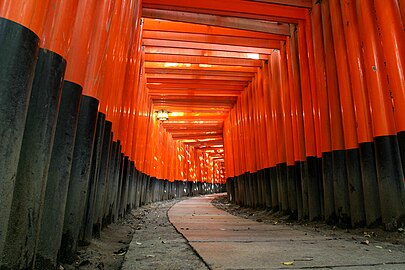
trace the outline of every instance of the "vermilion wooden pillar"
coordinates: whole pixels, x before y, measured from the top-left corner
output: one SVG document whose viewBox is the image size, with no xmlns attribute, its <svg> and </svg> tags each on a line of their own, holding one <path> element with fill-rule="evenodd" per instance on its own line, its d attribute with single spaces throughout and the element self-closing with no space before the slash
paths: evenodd
<svg viewBox="0 0 405 270">
<path fill-rule="evenodd" d="M 328 95 L 328 101 L 330 117 L 332 153 L 333 183 L 335 211 L 338 223 L 342 226 L 347 226 L 350 222 L 349 218 L 350 214 L 350 210 L 348 194 L 346 163 L 343 129 L 339 91 L 335 53 L 335 49 L 333 41 L 331 20 L 330 19 L 330 15 L 329 2 L 321 2 L 322 22 L 324 44 Z M 330 221 L 333 222 L 333 215 L 330 216 Z"/>
<path fill-rule="evenodd" d="M 324 43 L 322 29 L 322 25 L 321 6 L 319 2 L 313 6 L 311 14 L 313 41 L 316 77 L 316 85 L 319 110 L 320 127 L 321 135 L 319 144 L 322 155 L 322 183 L 323 189 L 319 190 L 323 195 L 322 199 L 323 203 L 323 216 L 327 222 L 331 223 L 335 211 L 334 207 L 332 158 L 331 135 L 331 131 L 329 114 L 328 95 L 325 58 L 324 53 Z"/>
<path fill-rule="evenodd" d="M 42 34 L 48 4 L 48 0 L 40 1 L 30 1 L 18 2 L 9 0 L 0 2 L 0 41 L 2 49 L 0 56 L 0 63 L 1 67 L 0 78 L 1 82 L 0 87 L 0 120 L 3 124 L 0 130 L 2 143 L 0 146 L 0 170 L 2 173 L 2 178 L 0 186 L 0 254 L 3 259 L 3 250 L 5 243 L 12 201 L 13 192 L 15 185 L 15 175 L 17 174 L 18 162 L 22 143 L 28 108 L 39 48 L 39 38 Z M 0 259 L 0 267 L 2 263 L 2 259 Z"/>
<path fill-rule="evenodd" d="M 329 1 L 332 26 L 334 40 L 338 79 L 339 90 L 341 105 L 341 109 L 343 124 L 344 138 L 347 162 L 347 166 L 348 184 L 354 188 L 349 189 L 350 208 L 351 226 L 361 226 L 365 223 L 364 206 L 363 191 L 361 181 L 361 175 L 358 144 L 357 135 L 356 121 L 352 91 L 352 86 L 350 83 L 349 69 L 345 68 L 348 64 L 348 56 L 346 48 L 345 38 L 340 35 L 344 33 L 341 8 L 339 1 Z"/>
<path fill-rule="evenodd" d="M 375 224 L 381 217 L 379 202 L 378 186 L 373 145 L 372 123 L 366 82 L 364 76 L 364 62 L 362 54 L 362 47 L 360 41 L 360 35 L 354 1 L 341 1 L 342 15 L 344 21 L 349 22 L 344 25 L 344 30 L 346 38 L 346 44 L 348 55 L 348 60 L 354 105 L 355 109 L 357 128 L 357 134 L 360 151 L 360 161 L 364 196 L 366 224 L 369 225 Z"/>
<path fill-rule="evenodd" d="M 90 175 L 91 161 L 97 119 L 98 107 L 98 100 L 93 96 L 83 95 L 81 101 L 75 137 L 68 193 L 67 197 L 60 254 L 60 259 L 65 262 L 72 262 L 76 251 L 79 234 L 82 225 L 87 199 L 87 192 Z M 69 61 L 67 67 L 65 78 L 65 85 L 67 85 L 72 89 L 82 89 L 85 79 L 89 56 L 89 48 L 93 31 L 93 27 L 96 15 L 95 9 L 96 5 L 96 1 L 87 1 L 85 2 L 79 2 L 73 30 L 71 50 L 68 57 Z"/>
<path fill-rule="evenodd" d="M 394 110 L 394 115 L 400 150 L 403 172 L 405 172 L 405 121 L 403 116 L 405 113 L 405 38 L 404 25 L 401 16 L 400 8 L 398 2 L 394 0 L 388 0 L 382 5 L 381 1 L 374 1 L 377 18 L 377 22 L 381 36 L 381 40 L 386 64 L 387 74 L 389 78 L 389 84 L 392 95 L 392 99 Z M 405 4 L 400 2 L 403 9 Z"/>
<path fill-rule="evenodd" d="M 363 45 L 363 52 L 365 67 L 365 77 L 367 82 L 373 125 L 374 146 L 376 153 L 376 162 L 380 196 L 382 220 L 387 230 L 393 230 L 399 225 L 397 220 L 405 214 L 405 192 L 403 182 L 403 174 L 398 143 L 396 132 L 395 121 L 390 94 L 387 90 L 388 86 L 387 74 L 385 67 L 382 48 L 374 13 L 374 4 L 370 1 L 356 0 L 356 8 Z"/>
</svg>

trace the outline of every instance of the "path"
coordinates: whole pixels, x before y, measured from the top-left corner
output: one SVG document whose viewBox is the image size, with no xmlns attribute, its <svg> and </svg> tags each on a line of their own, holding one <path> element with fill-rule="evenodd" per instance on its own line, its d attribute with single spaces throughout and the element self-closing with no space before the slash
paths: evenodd
<svg viewBox="0 0 405 270">
<path fill-rule="evenodd" d="M 398 249 L 388 249 L 386 243 L 375 243 L 368 245 L 362 245 L 346 239 L 339 239 L 301 230 L 278 224 L 266 224 L 234 216 L 214 207 L 210 202 L 216 195 L 197 197 L 182 201 L 173 206 L 168 213 L 169 218 L 178 231 L 182 233 L 191 245 L 212 269 L 319 269 L 372 270 L 383 269 L 396 270 L 405 269 L 405 250 Z"/>
</svg>

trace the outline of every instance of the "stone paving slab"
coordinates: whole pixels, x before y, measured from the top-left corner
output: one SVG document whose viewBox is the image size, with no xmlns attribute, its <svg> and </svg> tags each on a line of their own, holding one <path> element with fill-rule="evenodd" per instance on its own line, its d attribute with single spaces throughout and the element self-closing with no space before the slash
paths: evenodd
<svg viewBox="0 0 405 270">
<path fill-rule="evenodd" d="M 336 269 L 359 270 L 372 269 L 405 270 L 405 251 L 383 249 L 373 246 L 362 245 L 346 239 L 338 239 L 324 236 L 314 233 L 293 228 L 283 224 L 267 224 L 253 221 L 234 216 L 213 206 L 210 201 L 217 195 L 198 197 L 183 201 L 175 205 L 169 210 L 168 215 L 171 222 L 209 266 L 213 269 Z M 282 262 L 293 262 L 293 265 L 283 265 Z"/>
</svg>

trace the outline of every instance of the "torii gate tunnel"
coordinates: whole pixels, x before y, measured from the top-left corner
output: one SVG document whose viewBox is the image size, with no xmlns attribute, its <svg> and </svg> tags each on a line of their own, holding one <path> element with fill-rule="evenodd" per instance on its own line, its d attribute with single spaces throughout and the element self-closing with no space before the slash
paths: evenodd
<svg viewBox="0 0 405 270">
<path fill-rule="evenodd" d="M 285 213 L 296 219 L 322 220 L 343 227 L 383 225 L 389 231 L 405 223 L 404 171 L 405 167 L 405 0 L 399 0 L 152 0 L 0 0 L 0 269 L 55 269 L 58 259 L 67 262 L 72 261 L 79 242 L 85 242 L 132 209 L 151 202 L 226 190 L 231 201 L 244 206 L 264 207 Z M 168 121 L 158 121 L 156 111 L 168 112 Z"/>
</svg>

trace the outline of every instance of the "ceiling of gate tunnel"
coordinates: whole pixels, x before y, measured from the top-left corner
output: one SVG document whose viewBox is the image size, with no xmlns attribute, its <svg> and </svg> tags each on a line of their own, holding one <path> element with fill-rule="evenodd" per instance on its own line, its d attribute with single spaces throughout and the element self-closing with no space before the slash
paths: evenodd
<svg viewBox="0 0 405 270">
<path fill-rule="evenodd" d="M 169 120 L 162 123 L 166 130 L 176 139 L 221 158 L 223 146 L 223 123 L 242 92 L 251 82 L 262 65 L 273 51 L 277 50 L 290 32 L 290 25 L 305 18 L 304 9 L 311 7 L 311 0 L 262 0 L 255 1 L 233 0 L 228 1 L 214 0 L 193 1 L 181 0 L 143 0 L 143 34 L 144 64 L 148 90 L 156 111 L 163 109 L 169 111 Z"/>
</svg>

